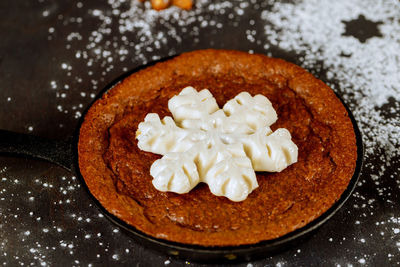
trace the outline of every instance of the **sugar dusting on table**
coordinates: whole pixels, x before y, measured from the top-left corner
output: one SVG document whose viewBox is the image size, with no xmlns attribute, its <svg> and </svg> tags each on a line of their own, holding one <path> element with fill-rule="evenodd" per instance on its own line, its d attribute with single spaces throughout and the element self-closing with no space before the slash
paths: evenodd
<svg viewBox="0 0 400 267">
<path fill-rule="evenodd" d="M 110 73 L 113 80 L 117 75 L 126 72 L 134 67 L 168 56 L 176 55 L 182 49 L 181 44 L 183 39 L 191 39 L 194 46 L 200 42 L 199 35 L 202 30 L 207 29 L 217 30 L 222 28 L 225 18 L 229 17 L 230 22 L 237 26 L 244 8 L 248 7 L 248 3 L 240 3 L 238 7 L 232 8 L 233 4 L 229 1 L 223 1 L 216 4 L 206 0 L 198 0 L 192 10 L 186 11 L 173 6 L 161 11 L 152 10 L 148 1 L 142 3 L 136 0 L 127 1 L 123 0 L 107 0 L 108 7 L 103 9 L 87 7 L 83 1 L 75 4 L 81 15 L 76 17 L 66 17 L 62 14 L 58 14 L 58 26 L 51 26 L 48 30 L 48 38 L 50 42 L 58 38 L 65 38 L 65 50 L 70 50 L 74 57 L 74 63 L 87 69 L 86 73 L 76 73 L 71 59 L 65 57 L 59 66 L 69 78 L 64 81 L 50 80 L 49 85 L 54 91 L 58 100 L 57 111 L 67 114 L 73 114 L 74 118 L 79 119 L 85 106 L 81 104 L 95 98 L 99 90 L 103 88 L 110 79 Z M 86 20 L 94 21 L 95 25 L 88 36 L 79 32 L 80 25 L 86 24 Z M 84 81 L 90 81 L 91 90 L 79 91 L 81 102 L 74 103 L 77 93 L 70 88 L 81 88 Z M 77 32 L 62 31 L 65 26 L 76 25 Z M 58 127 L 64 127 L 61 123 Z M 93 77 L 96 72 L 96 78 Z"/>
<path fill-rule="evenodd" d="M 399 196 L 395 193 L 400 187 L 400 154 L 399 150 L 400 144 L 400 52 L 400 22 L 399 18 L 400 8 L 398 1 L 357 1 L 303 1 L 294 3 L 275 3 L 272 9 L 263 11 L 261 17 L 266 23 L 264 28 L 267 41 L 266 47 L 278 47 L 287 51 L 296 51 L 300 58 L 300 64 L 318 75 L 321 67 L 327 71 L 324 78 L 344 100 L 353 113 L 362 131 L 366 154 L 363 172 L 356 191 L 353 195 L 358 200 L 353 206 L 353 210 L 361 210 L 360 216 L 355 222 L 356 226 L 376 220 L 378 233 L 362 233 L 366 236 L 358 240 L 362 244 L 368 244 L 368 240 L 380 234 L 383 242 L 388 246 L 393 246 L 395 253 L 390 253 L 386 256 L 389 263 L 400 259 L 392 255 L 399 255 L 399 219 L 393 216 L 386 218 L 376 217 L 375 209 L 398 209 Z M 347 35 L 346 23 L 358 21 L 367 22 L 369 26 L 376 26 L 380 34 L 363 39 Z M 376 256 L 376 252 L 371 255 L 357 256 L 353 258 L 360 264 L 366 264 Z"/>
<path fill-rule="evenodd" d="M 366 1 L 305 1 L 298 4 L 282 3 L 276 3 L 271 11 L 262 11 L 261 18 L 266 21 L 265 32 L 268 41 L 285 50 L 295 51 L 302 56 L 302 66 L 309 69 L 314 69 L 322 60 L 323 68 L 327 69 L 326 78 L 337 83 L 332 85 L 350 107 L 362 127 L 368 155 L 374 153 L 376 146 L 380 147 L 389 161 L 393 156 L 399 156 L 398 148 L 400 144 L 400 114 L 395 114 L 390 118 L 385 118 L 380 109 L 392 99 L 396 102 L 400 101 L 400 46 L 400 22 L 398 18 L 400 11 L 400 6 L 397 1 L 385 1 L 384 8 L 377 8 L 376 2 Z M 345 26 L 343 22 L 355 19 L 361 14 L 374 22 L 380 22 L 379 28 L 384 38 L 370 38 L 364 44 L 352 36 L 343 36 Z"/>
</svg>

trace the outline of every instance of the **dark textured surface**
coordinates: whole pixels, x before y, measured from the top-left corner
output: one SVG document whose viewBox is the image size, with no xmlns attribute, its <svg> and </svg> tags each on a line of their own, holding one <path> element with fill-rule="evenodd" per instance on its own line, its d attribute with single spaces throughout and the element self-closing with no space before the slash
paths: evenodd
<svg viewBox="0 0 400 267">
<path fill-rule="evenodd" d="M 0 128 L 56 139 L 65 139 L 72 135 L 79 122 L 79 117 L 101 89 L 125 72 L 152 60 L 186 51 L 203 48 L 225 48 L 271 54 L 304 66 L 319 77 L 333 86 L 351 108 L 365 135 L 367 154 L 359 185 L 344 207 L 309 239 L 297 246 L 277 255 L 238 266 L 266 266 L 302 265 L 307 266 L 362 264 L 378 266 L 399 264 L 400 259 L 399 162 L 399 155 L 393 147 L 397 142 L 388 139 L 387 146 L 382 145 L 381 136 L 367 134 L 374 129 L 363 117 L 363 102 L 369 94 L 360 94 L 358 88 L 366 85 L 350 79 L 355 91 L 337 87 L 344 81 L 329 78 L 329 59 L 325 60 L 322 55 L 315 64 L 309 66 L 303 50 L 298 51 L 270 42 L 263 31 L 267 22 L 259 18 L 262 11 L 272 9 L 275 4 L 262 1 L 240 2 L 215 1 L 214 8 L 206 1 L 200 1 L 191 13 L 180 13 L 183 26 L 171 15 L 172 11 L 156 16 L 130 1 L 112 1 L 100 3 L 96 1 L 75 2 L 38 0 L 34 1 L 0 1 Z M 0 263 L 15 266 L 21 265 L 82 266 L 138 265 L 143 266 L 182 266 L 190 264 L 144 248 L 101 215 L 79 180 L 70 173 L 55 165 L 37 160 L 0 156 Z M 398 119 L 399 108 L 397 96 L 394 95 L 382 104 L 371 109 L 370 113 L 378 112 L 381 119 L 392 123 L 394 133 L 399 131 Z M 399 15 L 390 13 L 389 1 L 376 4 L 376 10 L 389 9 L 385 25 L 398 25 Z M 392 80 L 399 63 L 389 66 L 382 81 Z M 353 16 L 341 17 L 339 21 L 351 21 L 364 11 L 357 9 Z M 378 33 L 365 41 L 366 47 L 380 38 Z M 400 56 L 398 50 L 391 45 L 393 59 Z M 131 10 L 124 18 L 116 10 Z M 390 31 L 385 31 L 383 38 L 389 39 Z M 351 57 L 351 53 L 344 51 L 343 57 Z M 345 25 L 337 24 L 344 34 Z M 378 12 L 380 19 L 386 15 Z M 375 17 L 368 20 L 376 22 Z M 121 26 L 128 27 L 125 32 Z"/>
</svg>

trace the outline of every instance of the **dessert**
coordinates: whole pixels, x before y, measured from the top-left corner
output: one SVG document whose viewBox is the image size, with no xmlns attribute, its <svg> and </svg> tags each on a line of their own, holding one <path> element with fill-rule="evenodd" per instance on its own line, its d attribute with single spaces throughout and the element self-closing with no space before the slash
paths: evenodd
<svg viewBox="0 0 400 267">
<path fill-rule="evenodd" d="M 151 165 L 150 174 L 154 178 L 152 182 L 156 189 L 164 192 L 187 193 L 191 190 L 200 182 L 207 183 L 213 195 L 224 196 L 233 201 L 244 201 L 250 193 L 258 187 L 255 171 L 279 172 L 297 161 L 298 147 L 291 141 L 291 136 L 287 129 L 281 128 L 273 132 L 269 126 L 277 121 L 277 115 L 270 101 L 264 96 L 259 94 L 253 97 L 248 92 L 242 92 L 229 101 L 220 109 L 211 93 L 206 88 L 197 93 L 195 88 L 188 86 L 168 101 L 168 107 L 174 118 L 167 116 L 162 119 L 155 113 L 148 113 L 143 122 L 139 123 L 136 133 L 139 148 L 144 151 L 155 153 L 164 156 Z"/>
<path fill-rule="evenodd" d="M 261 241 L 277 238 L 304 226 L 322 214 L 338 200 L 351 179 L 356 165 L 357 151 L 354 130 L 345 108 L 329 87 L 300 67 L 282 60 L 237 51 L 217 50 L 200 50 L 186 53 L 133 74 L 110 90 L 90 108 L 81 127 L 78 147 L 80 171 L 90 191 L 108 211 L 140 231 L 154 237 L 186 244 L 193 244 L 205 246 L 233 246 L 257 243 Z M 259 187 L 242 202 L 232 202 L 226 198 L 213 195 L 205 184 L 200 184 L 187 194 L 179 194 L 159 191 L 154 188 L 150 174 L 150 165 L 162 156 L 140 150 L 135 135 L 138 125 L 148 113 L 157 113 L 160 117 L 171 116 L 167 108 L 167 101 L 188 85 L 198 88 L 208 88 L 220 106 L 240 92 L 247 91 L 252 95 L 261 94 L 268 97 L 280 118 L 271 127 L 273 131 L 279 128 L 288 128 L 294 142 L 298 147 L 298 161 L 279 173 L 256 172 Z"/>
</svg>

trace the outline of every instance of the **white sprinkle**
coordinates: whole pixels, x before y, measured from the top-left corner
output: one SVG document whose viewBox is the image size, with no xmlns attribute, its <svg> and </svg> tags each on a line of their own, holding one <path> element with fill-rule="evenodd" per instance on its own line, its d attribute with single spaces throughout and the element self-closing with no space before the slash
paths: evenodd
<svg viewBox="0 0 400 267">
<path fill-rule="evenodd" d="M 396 102 L 400 101 L 400 69 L 399 58 L 392 55 L 397 55 L 400 50 L 400 35 L 392 33 L 400 32 L 400 22 L 390 18 L 400 13 L 400 5 L 395 1 L 386 1 L 379 10 L 362 0 L 349 1 L 343 0 L 335 1 L 324 0 L 320 1 L 305 1 L 293 3 L 287 3 L 275 2 L 271 10 L 264 10 L 261 17 L 266 21 L 265 32 L 269 43 L 286 51 L 296 51 L 299 55 L 303 55 L 302 66 L 309 69 L 318 68 L 318 62 L 324 62 L 324 68 L 328 70 L 327 79 L 337 81 L 344 101 L 348 103 L 365 135 L 366 155 L 373 155 L 378 149 L 384 153 L 384 161 L 390 163 L 392 158 L 400 154 L 398 148 L 400 144 L 400 132 L 398 128 L 399 115 L 388 118 L 383 115 L 380 108 L 392 98 Z M 357 18 L 361 14 L 369 20 L 382 22 L 379 28 L 382 34 L 381 38 L 372 37 L 363 43 L 353 37 L 343 36 L 345 29 L 344 21 L 350 21 Z M 378 177 L 382 177 L 385 166 L 381 165 L 382 171 Z M 378 192 L 381 196 L 383 192 L 378 188 Z"/>
</svg>

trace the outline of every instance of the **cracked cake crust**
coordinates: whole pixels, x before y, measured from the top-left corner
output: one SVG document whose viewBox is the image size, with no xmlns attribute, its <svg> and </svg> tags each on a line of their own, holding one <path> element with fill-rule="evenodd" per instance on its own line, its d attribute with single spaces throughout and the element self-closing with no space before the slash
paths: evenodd
<svg viewBox="0 0 400 267">
<path fill-rule="evenodd" d="M 356 165 L 357 149 L 353 126 L 345 108 L 329 87 L 300 67 L 282 60 L 235 51 L 219 50 L 200 50 L 186 53 L 133 74 L 110 90 L 90 108 L 81 127 L 78 148 L 80 170 L 90 191 L 109 212 L 148 235 L 181 243 L 208 246 L 232 246 L 257 243 L 261 241 L 277 238 L 304 226 L 322 214 L 338 200 L 351 179 Z M 259 185 L 244 202 L 232 202 L 225 198 L 212 195 L 205 184 L 200 184 L 189 193 L 180 195 L 174 193 L 156 191 L 151 182 L 150 165 L 161 156 L 138 149 L 135 134 L 138 125 L 149 112 L 158 113 L 161 117 L 170 115 L 167 104 L 168 100 L 186 86 L 192 86 L 199 90 L 206 88 L 210 90 L 220 106 L 240 92 L 247 91 L 252 95 L 262 94 L 269 98 L 278 114 L 278 119 L 271 129 L 287 128 L 299 149 L 298 162 L 279 173 L 256 172 Z"/>
</svg>

